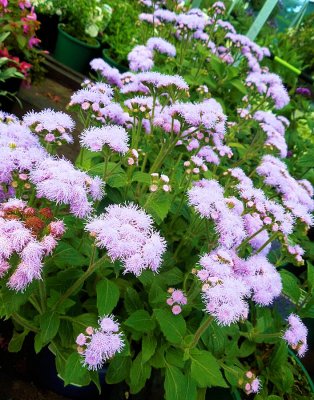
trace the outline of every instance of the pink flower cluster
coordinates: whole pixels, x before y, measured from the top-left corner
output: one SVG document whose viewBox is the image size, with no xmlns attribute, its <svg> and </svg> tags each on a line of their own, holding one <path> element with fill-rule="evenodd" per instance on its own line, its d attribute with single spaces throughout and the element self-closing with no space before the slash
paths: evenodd
<svg viewBox="0 0 314 400">
<path fill-rule="evenodd" d="M 251 88 L 255 87 L 259 94 L 264 96 L 273 100 L 276 109 L 281 109 L 289 103 L 290 99 L 286 89 L 283 84 L 279 76 L 273 73 L 261 72 L 252 72 L 246 77 L 246 82 L 247 86 Z"/>
<path fill-rule="evenodd" d="M 95 201 L 100 200 L 103 196 L 103 188 L 104 184 L 102 180 L 98 177 L 91 178 L 88 174 L 75 168 L 69 160 L 47 157 L 32 170 L 30 174 L 30 180 L 35 186 L 38 198 L 45 198 L 58 204 L 65 204 L 69 205 L 71 213 L 80 218 L 84 218 L 92 212 L 92 203 L 90 198 Z"/>
<path fill-rule="evenodd" d="M 87 327 L 84 333 L 79 334 L 76 340 L 77 348 L 78 353 L 82 355 L 83 366 L 87 366 L 88 370 L 97 370 L 101 368 L 105 362 L 113 357 L 123 349 L 124 345 L 122 334 L 119 330 L 120 328 L 119 324 L 115 321 L 113 316 L 109 315 L 110 316 L 105 316 L 99 319 L 99 328 L 95 329 L 91 327 Z"/>
<path fill-rule="evenodd" d="M 167 292 L 171 295 L 167 300 L 167 304 L 172 307 L 171 308 L 173 314 L 176 315 L 180 314 L 182 311 L 181 305 L 186 305 L 187 303 L 187 298 L 184 294 L 182 290 L 178 289 L 169 288 Z"/>
<path fill-rule="evenodd" d="M 245 319 L 248 317 L 249 307 L 247 300 L 250 298 L 259 305 L 266 306 L 271 304 L 274 298 L 279 296 L 282 289 L 282 285 L 280 275 L 264 256 L 260 255 L 254 255 L 245 260 L 237 256 L 235 250 L 229 250 L 220 246 L 219 248 L 201 257 L 199 264 L 201 268 L 196 272 L 197 276 L 203 282 L 202 290 L 207 312 L 214 316 L 219 324 L 228 325 L 241 319 Z"/>
<path fill-rule="evenodd" d="M 237 201 L 232 209 L 229 206 L 229 201 L 231 200 L 224 197 L 224 191 L 217 181 L 211 180 L 203 179 L 194 183 L 193 187 L 188 192 L 189 204 L 197 210 L 201 216 L 214 221 L 218 235 L 219 235 L 218 242 L 220 245 L 229 249 L 239 245 L 246 237 L 243 220 L 241 216 L 243 210 L 243 206 L 241 202 Z"/>
<path fill-rule="evenodd" d="M 80 142 L 83 147 L 87 148 L 92 151 L 101 151 L 104 146 L 108 146 L 111 150 L 119 153 L 124 154 L 129 150 L 128 145 L 128 134 L 126 130 L 122 127 L 117 125 L 105 125 L 100 128 L 95 127 L 91 127 L 83 131 L 80 137 Z"/>
<path fill-rule="evenodd" d="M 255 376 L 255 374 L 251 371 L 247 371 L 245 374 L 245 378 L 246 382 L 244 384 L 244 390 L 247 395 L 249 395 L 253 393 L 257 393 L 260 391 L 261 387 L 261 383 L 259 378 Z"/>
<path fill-rule="evenodd" d="M 292 348 L 292 349 L 296 350 L 299 356 L 302 358 L 307 350 L 307 335 L 308 331 L 306 327 L 303 323 L 299 316 L 294 314 L 290 314 L 287 320 L 289 325 L 288 329 L 284 332 L 283 338 Z"/>
<path fill-rule="evenodd" d="M 39 112 L 32 111 L 23 116 L 23 124 L 30 128 L 33 132 L 38 134 L 42 137 L 45 142 L 52 143 L 64 142 L 69 143 L 73 143 L 73 138 L 70 133 L 74 128 L 75 125 L 73 119 L 69 115 L 59 111 L 55 111 L 51 109 L 46 109 Z"/>
<path fill-rule="evenodd" d="M 281 158 L 287 157 L 287 145 L 284 137 L 285 133 L 286 126 L 289 126 L 289 121 L 284 117 L 275 115 L 269 111 L 257 111 L 253 116 L 254 119 L 260 123 L 259 125 L 266 134 L 267 138 L 265 145 L 270 147 L 274 147 L 279 150 Z"/>
<path fill-rule="evenodd" d="M 86 226 L 87 231 L 96 238 L 96 245 L 101 248 L 106 248 L 108 254 L 113 261 L 117 260 L 121 260 L 124 268 L 124 273 L 130 272 L 138 276 L 146 269 L 149 268 L 156 273 L 162 261 L 162 256 L 165 251 L 166 247 L 164 239 L 158 233 L 153 230 L 152 223 L 152 218 L 134 204 L 124 205 L 111 205 L 107 208 L 105 213 L 91 219 Z"/>
<path fill-rule="evenodd" d="M 264 177 L 264 183 L 273 187 L 282 195 L 282 200 L 284 205 L 293 215 L 304 223 L 309 226 L 313 224 L 313 218 L 310 212 L 314 210 L 313 191 L 312 185 L 305 179 L 299 181 L 293 178 L 288 171 L 287 166 L 280 160 L 270 155 L 265 155 L 262 159 L 261 163 L 256 170 L 258 174 Z"/>
<path fill-rule="evenodd" d="M 0 277 L 2 277 L 11 269 L 10 259 L 14 254 L 18 255 L 20 260 L 16 268 L 10 277 L 7 284 L 8 287 L 17 291 L 23 291 L 34 279 L 41 279 L 41 275 L 43 266 L 43 258 L 51 253 L 56 246 L 58 241 L 65 231 L 64 225 L 62 221 L 51 221 L 46 227 L 44 216 L 48 221 L 51 219 L 50 212 L 43 210 L 41 214 L 36 212 L 34 208 L 28 207 L 26 203 L 21 200 L 12 198 L 5 203 L 0 203 Z"/>
</svg>

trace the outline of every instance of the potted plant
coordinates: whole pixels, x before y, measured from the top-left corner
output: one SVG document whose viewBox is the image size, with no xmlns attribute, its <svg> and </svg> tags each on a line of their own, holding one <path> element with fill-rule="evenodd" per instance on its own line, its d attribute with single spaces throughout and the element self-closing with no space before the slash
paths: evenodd
<svg viewBox="0 0 314 400">
<path fill-rule="evenodd" d="M 0 24 L 2 32 L 6 33 L 10 32 L 2 44 L 2 49 L 6 48 L 12 56 L 19 58 L 20 62 L 25 62 L 31 65 L 25 83 L 29 84 L 33 80 L 40 79 L 43 73 L 42 60 L 43 62 L 43 51 L 36 49 L 40 41 L 36 35 L 40 24 L 37 20 L 37 17 L 33 6 L 30 1 L 26 0 L 16 1 L 18 0 L 13 0 L 11 1 L 4 1 L 0 3 Z"/>
<path fill-rule="evenodd" d="M 10 112 L 14 104 L 14 101 L 18 100 L 16 93 L 18 92 L 21 81 L 27 78 L 31 65 L 25 61 L 21 62 L 19 58 L 11 55 L 6 47 L 2 47 L 4 42 L 11 33 L 7 32 L 0 35 L 0 97 L 1 95 L 0 103 L 1 109 L 7 112 Z"/>
<path fill-rule="evenodd" d="M 122 2 L 118 0 L 108 0 L 107 2 L 113 10 L 111 21 L 101 38 L 103 49 L 103 57 L 105 61 L 113 67 L 118 68 L 121 72 L 125 72 L 128 68 L 127 56 L 133 47 L 141 41 L 142 33 L 138 25 L 139 24 L 138 17 L 142 9 L 140 2 L 134 0 L 126 2 Z"/>
<path fill-rule="evenodd" d="M 97 55 L 100 50 L 100 44 L 97 38 L 104 30 L 108 23 L 111 17 L 111 10 L 104 1 L 97 0 L 87 1 L 81 0 L 62 2 L 62 23 L 58 27 L 58 37 L 54 55 L 55 58 L 69 67 L 80 72 L 85 72 L 90 60 Z"/>
<path fill-rule="evenodd" d="M 32 3 L 36 10 L 38 21 L 40 22 L 40 26 L 37 34 L 41 41 L 40 45 L 43 49 L 48 50 L 51 54 L 54 51 L 56 44 L 58 32 L 58 26 L 59 20 L 62 14 L 62 10 L 63 2 L 58 0 L 49 1 L 43 0 L 33 0 Z"/>
</svg>

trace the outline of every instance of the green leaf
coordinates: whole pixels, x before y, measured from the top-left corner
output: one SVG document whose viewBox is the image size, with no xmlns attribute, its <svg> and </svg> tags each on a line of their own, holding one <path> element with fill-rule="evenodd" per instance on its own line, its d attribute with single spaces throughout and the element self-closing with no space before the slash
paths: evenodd
<svg viewBox="0 0 314 400">
<path fill-rule="evenodd" d="M 69 244 L 64 242 L 59 242 L 59 243 L 53 254 L 51 258 L 58 267 L 83 266 L 87 265 L 88 260 L 84 257 L 83 257 L 79 251 Z"/>
<path fill-rule="evenodd" d="M 131 287 L 128 287 L 125 293 L 124 300 L 124 304 L 125 308 L 129 314 L 132 314 L 133 312 L 142 308 L 142 303 L 138 294 L 136 290 Z"/>
<path fill-rule="evenodd" d="M 22 348 L 24 341 L 25 338 L 29 332 L 28 330 L 25 330 L 21 333 L 17 333 L 19 332 L 14 331 L 13 335 L 9 343 L 8 348 L 9 352 L 19 352 Z"/>
<path fill-rule="evenodd" d="M 119 289 L 116 284 L 109 280 L 105 278 L 98 282 L 96 287 L 97 297 L 97 307 L 100 316 L 110 314 L 118 302 L 120 293 L 119 294 Z"/>
<path fill-rule="evenodd" d="M 287 271 L 283 270 L 280 273 L 282 281 L 283 287 L 283 293 L 285 293 L 290 299 L 296 303 L 297 303 L 300 297 L 300 289 L 298 283 L 298 279 L 291 273 Z"/>
<path fill-rule="evenodd" d="M 123 381 L 128 377 L 131 365 L 131 358 L 129 357 L 122 357 L 118 355 L 117 354 L 112 360 L 109 365 L 109 367 L 106 374 L 106 382 L 109 384 L 116 384 Z"/>
<path fill-rule="evenodd" d="M 146 185 L 150 185 L 151 183 L 151 175 L 147 173 L 139 171 L 136 171 L 132 176 L 132 182 L 136 182 L 145 183 Z"/>
<path fill-rule="evenodd" d="M 82 358 L 77 352 L 71 354 L 69 358 L 67 359 L 63 378 L 65 385 L 72 384 L 83 386 L 89 384 L 90 380 L 90 376 L 88 371 L 82 364 Z"/>
<path fill-rule="evenodd" d="M 307 259 L 307 279 L 308 285 L 311 291 L 313 291 L 314 287 L 314 267 Z"/>
<path fill-rule="evenodd" d="M 123 174 L 119 173 L 120 174 L 115 174 L 109 177 L 106 182 L 110 187 L 117 188 L 125 187 L 127 183 L 127 176 L 124 172 Z"/>
<path fill-rule="evenodd" d="M 245 95 L 246 93 L 247 95 L 247 90 L 246 86 L 242 83 L 242 81 L 238 79 L 235 79 L 231 81 L 230 80 L 229 84 L 237 89 L 240 93 Z"/>
<path fill-rule="evenodd" d="M 161 273 L 156 276 L 156 280 L 160 281 L 167 285 L 167 286 L 172 285 L 180 284 L 182 281 L 183 283 L 184 275 L 183 273 L 179 268 L 175 267 L 173 269 L 172 267 L 169 271 L 163 272 Z"/>
<path fill-rule="evenodd" d="M 151 373 L 151 366 L 147 363 L 143 363 L 142 358 L 142 352 L 140 352 L 135 359 L 132 364 L 130 371 L 130 390 L 131 394 L 135 394 L 139 392 L 145 385 L 147 379 L 150 377 Z"/>
<path fill-rule="evenodd" d="M 147 362 L 154 354 L 157 346 L 157 341 L 154 335 L 144 335 L 142 339 L 142 360 L 143 362 Z"/>
<path fill-rule="evenodd" d="M 167 363 L 180 368 L 183 368 L 185 363 L 184 358 L 184 351 L 178 348 L 174 348 L 170 347 L 166 352 L 166 359 Z"/>
<path fill-rule="evenodd" d="M 60 322 L 59 316 L 54 312 L 50 310 L 40 316 L 40 321 L 39 319 L 40 327 L 40 334 L 42 342 L 45 344 L 47 343 L 54 338 L 57 333 L 59 328 Z"/>
<path fill-rule="evenodd" d="M 282 400 L 282 398 L 278 396 L 274 395 L 271 395 L 267 397 L 267 400 Z"/>
<path fill-rule="evenodd" d="M 189 377 L 184 376 L 182 372 L 176 367 L 169 365 L 167 365 L 166 369 L 164 386 L 165 390 L 165 400 L 182 400 L 184 399 L 189 400 L 195 400 L 197 394 L 195 382 Z"/>
<path fill-rule="evenodd" d="M 146 206 L 146 208 L 147 212 L 151 214 L 156 222 L 159 224 L 165 219 L 170 209 L 172 201 L 172 197 L 169 193 L 161 192 L 157 192 L 156 194 L 152 195 L 151 196 Z"/>
<path fill-rule="evenodd" d="M 159 324 L 161 330 L 164 335 L 169 342 L 177 344 L 181 343 L 183 339 L 186 332 L 186 324 L 184 319 L 181 314 L 177 315 L 173 315 L 171 311 L 167 309 L 168 310 L 159 309 L 155 309 L 154 314 Z"/>
<path fill-rule="evenodd" d="M 209 352 L 202 350 L 193 349 L 190 353 L 191 365 L 191 376 L 197 383 L 201 387 L 215 386 L 224 387 L 228 387 L 228 386 L 223 377 L 217 360 Z"/>
<path fill-rule="evenodd" d="M 245 340 L 241 345 L 239 351 L 239 357 L 243 358 L 246 357 L 247 357 L 255 352 L 256 346 L 256 344 L 255 343 L 248 340 Z"/>
<path fill-rule="evenodd" d="M 149 297 L 148 295 L 149 302 L 152 307 L 157 307 L 163 304 L 165 304 L 167 297 L 166 291 L 162 289 L 159 285 L 157 281 L 155 281 L 151 286 L 150 290 L 149 291 Z"/>
<path fill-rule="evenodd" d="M 154 321 L 147 311 L 143 310 L 137 310 L 129 316 L 129 318 L 123 324 L 139 332 L 148 332 L 154 329 L 155 325 Z"/>
</svg>

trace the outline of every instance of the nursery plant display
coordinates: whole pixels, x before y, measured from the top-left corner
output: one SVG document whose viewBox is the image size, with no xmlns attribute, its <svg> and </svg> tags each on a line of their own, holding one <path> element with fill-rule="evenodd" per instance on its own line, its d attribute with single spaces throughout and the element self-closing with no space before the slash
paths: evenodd
<svg viewBox="0 0 314 400">
<path fill-rule="evenodd" d="M 41 42 L 36 35 L 39 25 L 36 14 L 31 2 L 27 0 L 19 1 L 15 0 L 0 1 L 0 21 L 1 33 L 5 34 L 8 33 L 1 43 L 1 54 L 20 64 L 19 70 L 24 75 L 24 79 L 29 83 L 33 79 L 38 78 L 42 72 L 42 52 L 35 47 Z"/>
<path fill-rule="evenodd" d="M 314 399 L 310 382 L 288 347 L 301 358 L 307 351 L 307 329 L 300 318 L 313 314 L 314 266 L 307 261 L 306 272 L 298 278 L 284 267 L 289 263 L 301 267 L 304 263 L 304 244 L 307 231 L 312 224 L 313 198 L 312 175 L 300 176 L 294 163 L 289 171 L 289 148 L 284 137 L 290 122 L 283 114 L 289 103 L 289 95 L 280 78 L 262 64 L 268 50 L 240 35 L 224 17 L 225 7 L 222 2 L 215 2 L 207 13 L 173 1 L 153 2 L 142 0 L 148 10 L 139 15 L 143 40 L 128 53 L 130 71 L 121 73 L 98 57 L 90 63 L 94 77 L 83 82 L 82 88 L 71 95 L 69 110 L 79 115 L 84 127 L 79 137 L 81 149 L 75 164 L 55 156 L 57 147 L 73 141 L 74 123 L 69 115 L 49 109 L 27 113 L 20 121 L 13 115 L 1 114 L 0 156 L 3 162 L 0 168 L 0 273 L 0 315 L 14 322 L 15 332 L 9 346 L 10 351 L 19 351 L 26 336 L 32 331 L 36 353 L 48 346 L 55 356 L 57 371 L 66 384 L 87 385 L 92 381 L 100 388 L 98 369 L 108 365 L 107 384 L 127 383 L 131 394 L 138 393 L 154 379 L 163 387 L 163 399 L 204 400 L 209 386 L 238 390 L 242 399 L 269 400 Z"/>
<path fill-rule="evenodd" d="M 112 11 L 110 7 L 102 0 L 94 0 L 86 2 L 85 0 L 75 0 L 62 2 L 62 9 L 61 20 L 63 23 L 59 25 L 59 33 L 55 50 L 54 57 L 66 65 L 81 72 L 85 72 L 88 62 L 100 52 L 100 44 L 97 38 L 104 30 L 110 20 Z"/>
</svg>

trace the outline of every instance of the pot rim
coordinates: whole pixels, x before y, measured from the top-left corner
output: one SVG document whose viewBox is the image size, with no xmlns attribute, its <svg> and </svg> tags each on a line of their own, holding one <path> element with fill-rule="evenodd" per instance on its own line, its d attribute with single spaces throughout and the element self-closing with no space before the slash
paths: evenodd
<svg viewBox="0 0 314 400">
<path fill-rule="evenodd" d="M 82 41 L 71 35 L 66 32 L 63 28 L 66 24 L 59 23 L 58 26 L 58 31 L 61 33 L 70 40 L 85 47 L 93 49 L 99 49 L 101 46 L 100 42 L 95 38 L 95 41 L 98 43 L 94 45 L 92 45 L 86 42 Z"/>
</svg>

